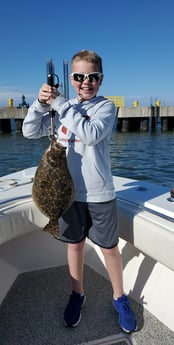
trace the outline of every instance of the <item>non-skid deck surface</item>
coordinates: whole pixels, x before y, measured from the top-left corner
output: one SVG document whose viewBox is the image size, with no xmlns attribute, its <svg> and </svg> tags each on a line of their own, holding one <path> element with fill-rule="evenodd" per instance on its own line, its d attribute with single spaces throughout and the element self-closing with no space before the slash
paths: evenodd
<svg viewBox="0 0 174 345">
<path fill-rule="evenodd" d="M 138 331 L 131 336 L 124 335 L 118 324 L 118 316 L 112 306 L 112 290 L 109 282 L 100 275 L 85 265 L 84 277 L 85 287 L 85 291 L 87 298 L 86 304 L 82 310 L 82 318 L 80 324 L 75 328 L 68 328 L 64 326 L 63 317 L 63 312 L 69 296 L 71 285 L 67 265 L 61 267 L 51 268 L 42 270 L 24 273 L 18 276 L 0 307 L 0 345 L 129 345 L 133 344 L 140 345 L 169 345 L 174 344 L 174 333 L 157 320 L 141 306 L 136 302 L 131 300 L 132 305 L 138 320 Z"/>
</svg>

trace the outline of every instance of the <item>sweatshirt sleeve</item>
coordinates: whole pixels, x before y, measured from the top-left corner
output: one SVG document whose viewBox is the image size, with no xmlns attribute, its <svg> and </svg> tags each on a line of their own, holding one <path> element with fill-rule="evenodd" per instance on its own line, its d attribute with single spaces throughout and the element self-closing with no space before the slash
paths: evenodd
<svg viewBox="0 0 174 345">
<path fill-rule="evenodd" d="M 104 98 L 101 101 L 95 104 L 91 104 L 90 102 L 84 102 L 76 104 L 70 102 L 70 101 L 61 106 L 60 109 L 56 99 L 52 104 L 53 108 L 56 110 L 59 108 L 59 117 L 61 123 L 73 133 L 87 145 L 91 146 L 96 144 L 109 134 L 110 134 L 112 130 L 116 112 L 114 103 Z M 85 109 L 85 103 L 86 105 L 86 112 Z"/>
<path fill-rule="evenodd" d="M 34 139 L 39 138 L 42 136 L 47 136 L 48 134 L 48 129 L 50 125 L 50 119 L 49 112 L 50 106 L 48 105 L 42 104 L 37 100 L 35 100 L 28 110 L 27 116 L 25 118 L 23 122 L 22 130 L 24 137 L 31 138 L 31 139 L 36 138 Z M 59 96 L 59 104 L 62 105 L 66 100 L 63 96 Z M 56 120 L 58 119 L 58 115 L 56 115 Z"/>
</svg>

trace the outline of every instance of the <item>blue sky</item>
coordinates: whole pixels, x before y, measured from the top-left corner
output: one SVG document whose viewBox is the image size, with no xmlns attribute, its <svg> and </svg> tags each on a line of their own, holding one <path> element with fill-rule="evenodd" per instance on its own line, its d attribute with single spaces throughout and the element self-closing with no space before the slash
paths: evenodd
<svg viewBox="0 0 174 345">
<path fill-rule="evenodd" d="M 31 103 L 37 96 L 39 88 L 46 80 L 46 63 L 51 57 L 55 65 L 55 70 L 63 83 L 63 60 L 70 62 L 72 55 L 82 49 L 94 50 L 103 58 L 104 80 L 99 93 L 105 96 L 124 95 L 126 105 L 133 105 L 134 100 L 138 100 L 140 105 L 149 105 L 152 100 L 160 99 L 162 105 L 174 105 L 174 0 L 109 0 L 101 2 L 101 0 L 76 1 L 68 0 L 64 1 L 56 0 L 49 1 L 32 0 L 28 1 L 12 0 L 2 0 L 1 5 L 0 31 L 1 35 L 0 44 L 0 108 L 8 104 L 8 98 L 14 98 L 14 105 L 18 105 L 21 101 L 21 95 L 25 95 L 27 103 Z M 74 97 L 73 90 L 70 85 L 70 97 Z"/>
</svg>

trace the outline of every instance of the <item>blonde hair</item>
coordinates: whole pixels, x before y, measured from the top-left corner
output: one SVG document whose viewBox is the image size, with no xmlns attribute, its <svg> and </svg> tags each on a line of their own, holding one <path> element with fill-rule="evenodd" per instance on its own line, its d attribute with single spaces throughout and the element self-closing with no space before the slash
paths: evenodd
<svg viewBox="0 0 174 345">
<path fill-rule="evenodd" d="M 88 62 L 91 63 L 95 64 L 98 70 L 98 72 L 103 73 L 102 62 L 102 60 L 100 56 L 93 51 L 87 50 L 81 50 L 74 55 L 71 60 L 71 69 L 74 62 L 77 62 L 83 60 Z"/>
</svg>

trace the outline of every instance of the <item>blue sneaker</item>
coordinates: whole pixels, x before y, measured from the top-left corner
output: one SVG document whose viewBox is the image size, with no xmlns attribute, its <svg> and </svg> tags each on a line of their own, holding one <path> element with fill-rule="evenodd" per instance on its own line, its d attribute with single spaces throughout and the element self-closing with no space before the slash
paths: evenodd
<svg viewBox="0 0 174 345">
<path fill-rule="evenodd" d="M 124 293 L 121 297 L 116 300 L 113 299 L 113 303 L 114 309 L 118 312 L 119 316 L 119 322 L 120 326 L 124 332 L 129 333 L 137 330 L 137 326 L 136 319 L 135 315 L 131 308 L 130 303 L 126 295 Z"/>
<path fill-rule="evenodd" d="M 85 303 L 86 301 L 86 297 L 85 295 L 81 295 L 73 291 L 72 290 L 72 294 L 71 294 L 67 305 L 64 312 L 64 319 L 66 326 L 71 327 L 76 327 L 79 323 L 81 319 L 81 309 Z"/>
</svg>

